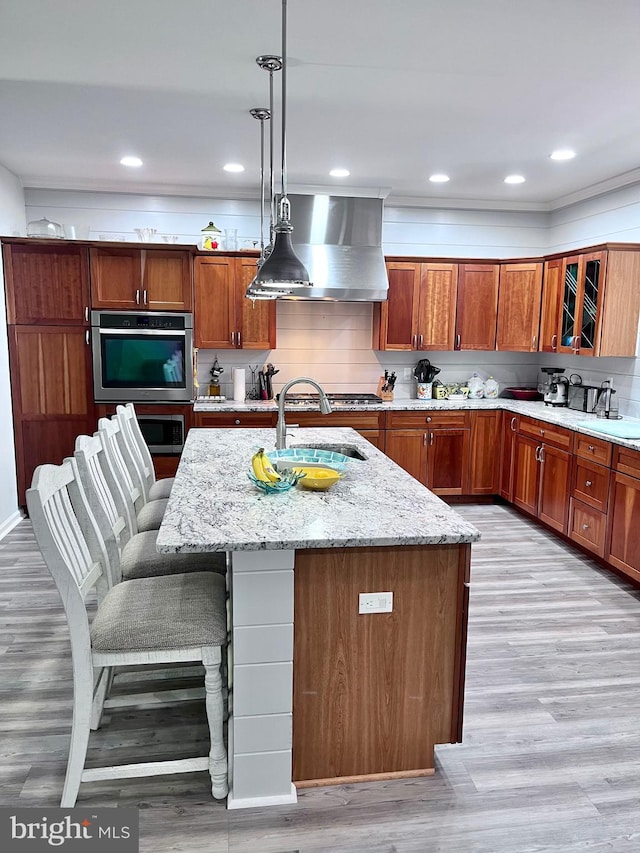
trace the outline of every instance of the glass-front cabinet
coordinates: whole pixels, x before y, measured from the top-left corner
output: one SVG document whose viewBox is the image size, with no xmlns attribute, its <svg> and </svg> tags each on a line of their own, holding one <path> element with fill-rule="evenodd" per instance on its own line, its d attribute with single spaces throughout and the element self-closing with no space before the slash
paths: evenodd
<svg viewBox="0 0 640 853">
<path fill-rule="evenodd" d="M 559 315 L 559 325 L 556 351 L 584 355 L 593 355 L 597 348 L 606 258 L 606 252 L 570 256 L 563 259 L 561 282 L 562 300 Z"/>
</svg>

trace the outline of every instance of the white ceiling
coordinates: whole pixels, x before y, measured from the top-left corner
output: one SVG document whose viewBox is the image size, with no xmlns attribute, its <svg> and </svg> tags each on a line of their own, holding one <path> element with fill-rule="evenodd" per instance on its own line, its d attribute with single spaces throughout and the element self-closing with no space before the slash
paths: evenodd
<svg viewBox="0 0 640 853">
<path fill-rule="evenodd" d="M 640 0 L 341 0 L 289 0 L 287 151 L 290 188 L 322 185 L 423 203 L 458 200 L 478 205 L 548 209 L 600 191 L 640 180 Z M 260 53 L 280 53 L 281 3 L 277 0 L 136 0 L 127 4 L 90 0 L 0 0 L 0 162 L 19 176 L 25 186 L 90 188 L 193 194 L 256 195 L 259 184 L 259 123 L 249 116 L 250 107 L 268 105 L 268 75 L 254 63 Z M 557 147 L 573 147 L 579 155 L 571 162 L 552 162 L 547 155 Z M 140 170 L 119 166 L 120 156 L 134 153 L 145 160 Z M 228 160 L 245 163 L 245 173 L 231 176 L 221 169 Z M 349 179 L 329 179 L 328 170 L 337 165 L 351 169 Z M 523 185 L 505 186 L 503 176 L 517 171 L 527 178 Z M 449 173 L 450 183 L 437 186 L 426 180 L 432 172 Z M 276 100 L 276 128 L 281 119 Z"/>
</svg>

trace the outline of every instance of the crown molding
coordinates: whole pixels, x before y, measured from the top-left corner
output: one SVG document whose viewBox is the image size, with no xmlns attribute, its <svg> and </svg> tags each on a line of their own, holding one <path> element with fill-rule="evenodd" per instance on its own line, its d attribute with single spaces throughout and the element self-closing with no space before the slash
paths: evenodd
<svg viewBox="0 0 640 853">
<path fill-rule="evenodd" d="M 386 200 L 388 205 L 398 207 L 481 210 L 500 211 L 534 212 L 547 212 L 551 209 L 549 204 L 544 202 L 522 202 L 503 200 L 486 200 L 438 197 L 397 196 L 392 194 Z"/>
<path fill-rule="evenodd" d="M 638 185 L 640 182 L 640 168 L 630 171 L 594 184 L 577 191 L 555 199 L 549 206 L 549 210 L 554 211 L 612 192 L 616 190 Z"/>
</svg>

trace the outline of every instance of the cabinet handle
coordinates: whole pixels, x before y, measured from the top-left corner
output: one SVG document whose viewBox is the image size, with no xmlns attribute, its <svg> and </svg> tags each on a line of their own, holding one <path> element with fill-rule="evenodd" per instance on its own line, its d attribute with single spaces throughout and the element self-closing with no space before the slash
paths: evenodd
<svg viewBox="0 0 640 853">
<path fill-rule="evenodd" d="M 513 432 L 516 432 L 517 428 L 517 419 L 514 415 L 514 417 L 512 417 L 510 423 L 510 427 Z"/>
<path fill-rule="evenodd" d="M 138 306 L 140 303 L 140 290 L 138 289 L 136 289 L 135 301 Z"/>
<path fill-rule="evenodd" d="M 553 352 L 557 351 L 557 338 L 558 338 L 557 334 L 553 334 L 555 335 L 552 335 L 551 344 L 551 348 Z"/>
<path fill-rule="evenodd" d="M 90 334 L 89 330 L 86 330 L 85 333 L 85 340 L 87 345 L 91 344 L 90 343 Z"/>
<path fill-rule="evenodd" d="M 584 530 L 588 530 L 590 527 L 590 525 L 586 523 L 585 522 L 582 526 L 583 531 Z"/>
<path fill-rule="evenodd" d="M 431 432 L 429 434 L 429 445 L 432 446 L 434 442 L 434 434 L 435 433 Z"/>
<path fill-rule="evenodd" d="M 240 425 L 241 422 L 240 419 L 235 419 L 234 423 L 236 424 L 234 425 Z"/>
<path fill-rule="evenodd" d="M 537 336 L 535 335 L 533 335 L 532 340 L 532 350 L 535 351 L 537 350 Z"/>
<path fill-rule="evenodd" d="M 585 481 L 585 486 L 587 487 L 591 487 L 592 485 L 592 481 L 588 480 Z"/>
<path fill-rule="evenodd" d="M 424 433 L 423 436 L 423 446 L 427 447 L 427 433 Z"/>
<path fill-rule="evenodd" d="M 237 335 L 237 347 L 241 347 L 241 332 L 242 331 L 238 330 Z"/>
<path fill-rule="evenodd" d="M 143 303 L 144 305 L 148 305 L 148 292 L 145 288 L 145 290 L 143 290 Z"/>
<path fill-rule="evenodd" d="M 231 337 L 231 342 L 232 346 L 235 346 L 235 332 L 231 332 L 230 339 Z"/>
<path fill-rule="evenodd" d="M 427 416 L 426 418 L 426 422 L 429 423 L 432 421 L 432 417 L 431 416 Z"/>
<path fill-rule="evenodd" d="M 413 349 L 417 349 L 417 334 L 414 334 L 412 340 L 412 347 Z"/>
<path fill-rule="evenodd" d="M 463 582 L 463 587 L 467 588 L 468 590 L 470 587 L 470 582 Z"/>
<path fill-rule="evenodd" d="M 455 350 L 459 350 L 461 346 L 461 337 L 458 333 L 455 337 Z"/>
<path fill-rule="evenodd" d="M 544 446 L 540 446 L 539 461 L 542 465 L 545 461 L 544 450 Z"/>
<path fill-rule="evenodd" d="M 422 350 L 423 346 L 423 336 L 421 333 L 419 336 L 419 349 Z"/>
<path fill-rule="evenodd" d="M 594 452 L 595 450 L 594 446 L 592 445 L 588 445 L 588 449 L 590 452 Z"/>
<path fill-rule="evenodd" d="M 540 431 L 540 435 L 543 436 L 544 436 L 545 432 L 545 430 L 541 428 Z"/>
<path fill-rule="evenodd" d="M 574 336 L 573 340 L 574 342 L 572 349 L 573 349 L 574 353 L 578 354 L 579 352 L 579 336 Z"/>
<path fill-rule="evenodd" d="M 89 320 L 89 307 L 87 306 L 85 306 L 84 312 L 84 316 L 85 322 L 88 322 Z"/>
</svg>

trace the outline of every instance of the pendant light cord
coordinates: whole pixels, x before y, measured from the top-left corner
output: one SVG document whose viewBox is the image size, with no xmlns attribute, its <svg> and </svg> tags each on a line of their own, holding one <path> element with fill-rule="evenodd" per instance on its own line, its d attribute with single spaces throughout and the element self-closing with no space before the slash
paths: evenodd
<svg viewBox="0 0 640 853">
<path fill-rule="evenodd" d="M 274 184 L 274 126 L 273 117 L 274 95 L 274 78 L 273 80 L 274 71 L 272 67 L 269 70 L 269 90 L 270 112 L 271 116 L 270 129 L 269 155 L 270 163 L 270 220 L 269 243 L 273 247 L 274 237 L 274 227 L 276 219 L 276 214 Z"/>
<path fill-rule="evenodd" d="M 282 143 L 281 177 L 282 191 L 282 196 L 286 197 L 287 193 L 286 180 L 286 97 L 287 93 L 286 84 L 286 74 L 287 66 L 286 47 L 287 25 L 286 27 L 287 9 L 287 0 L 282 0 L 282 100 L 281 109 L 282 119 L 281 123 Z"/>
</svg>

